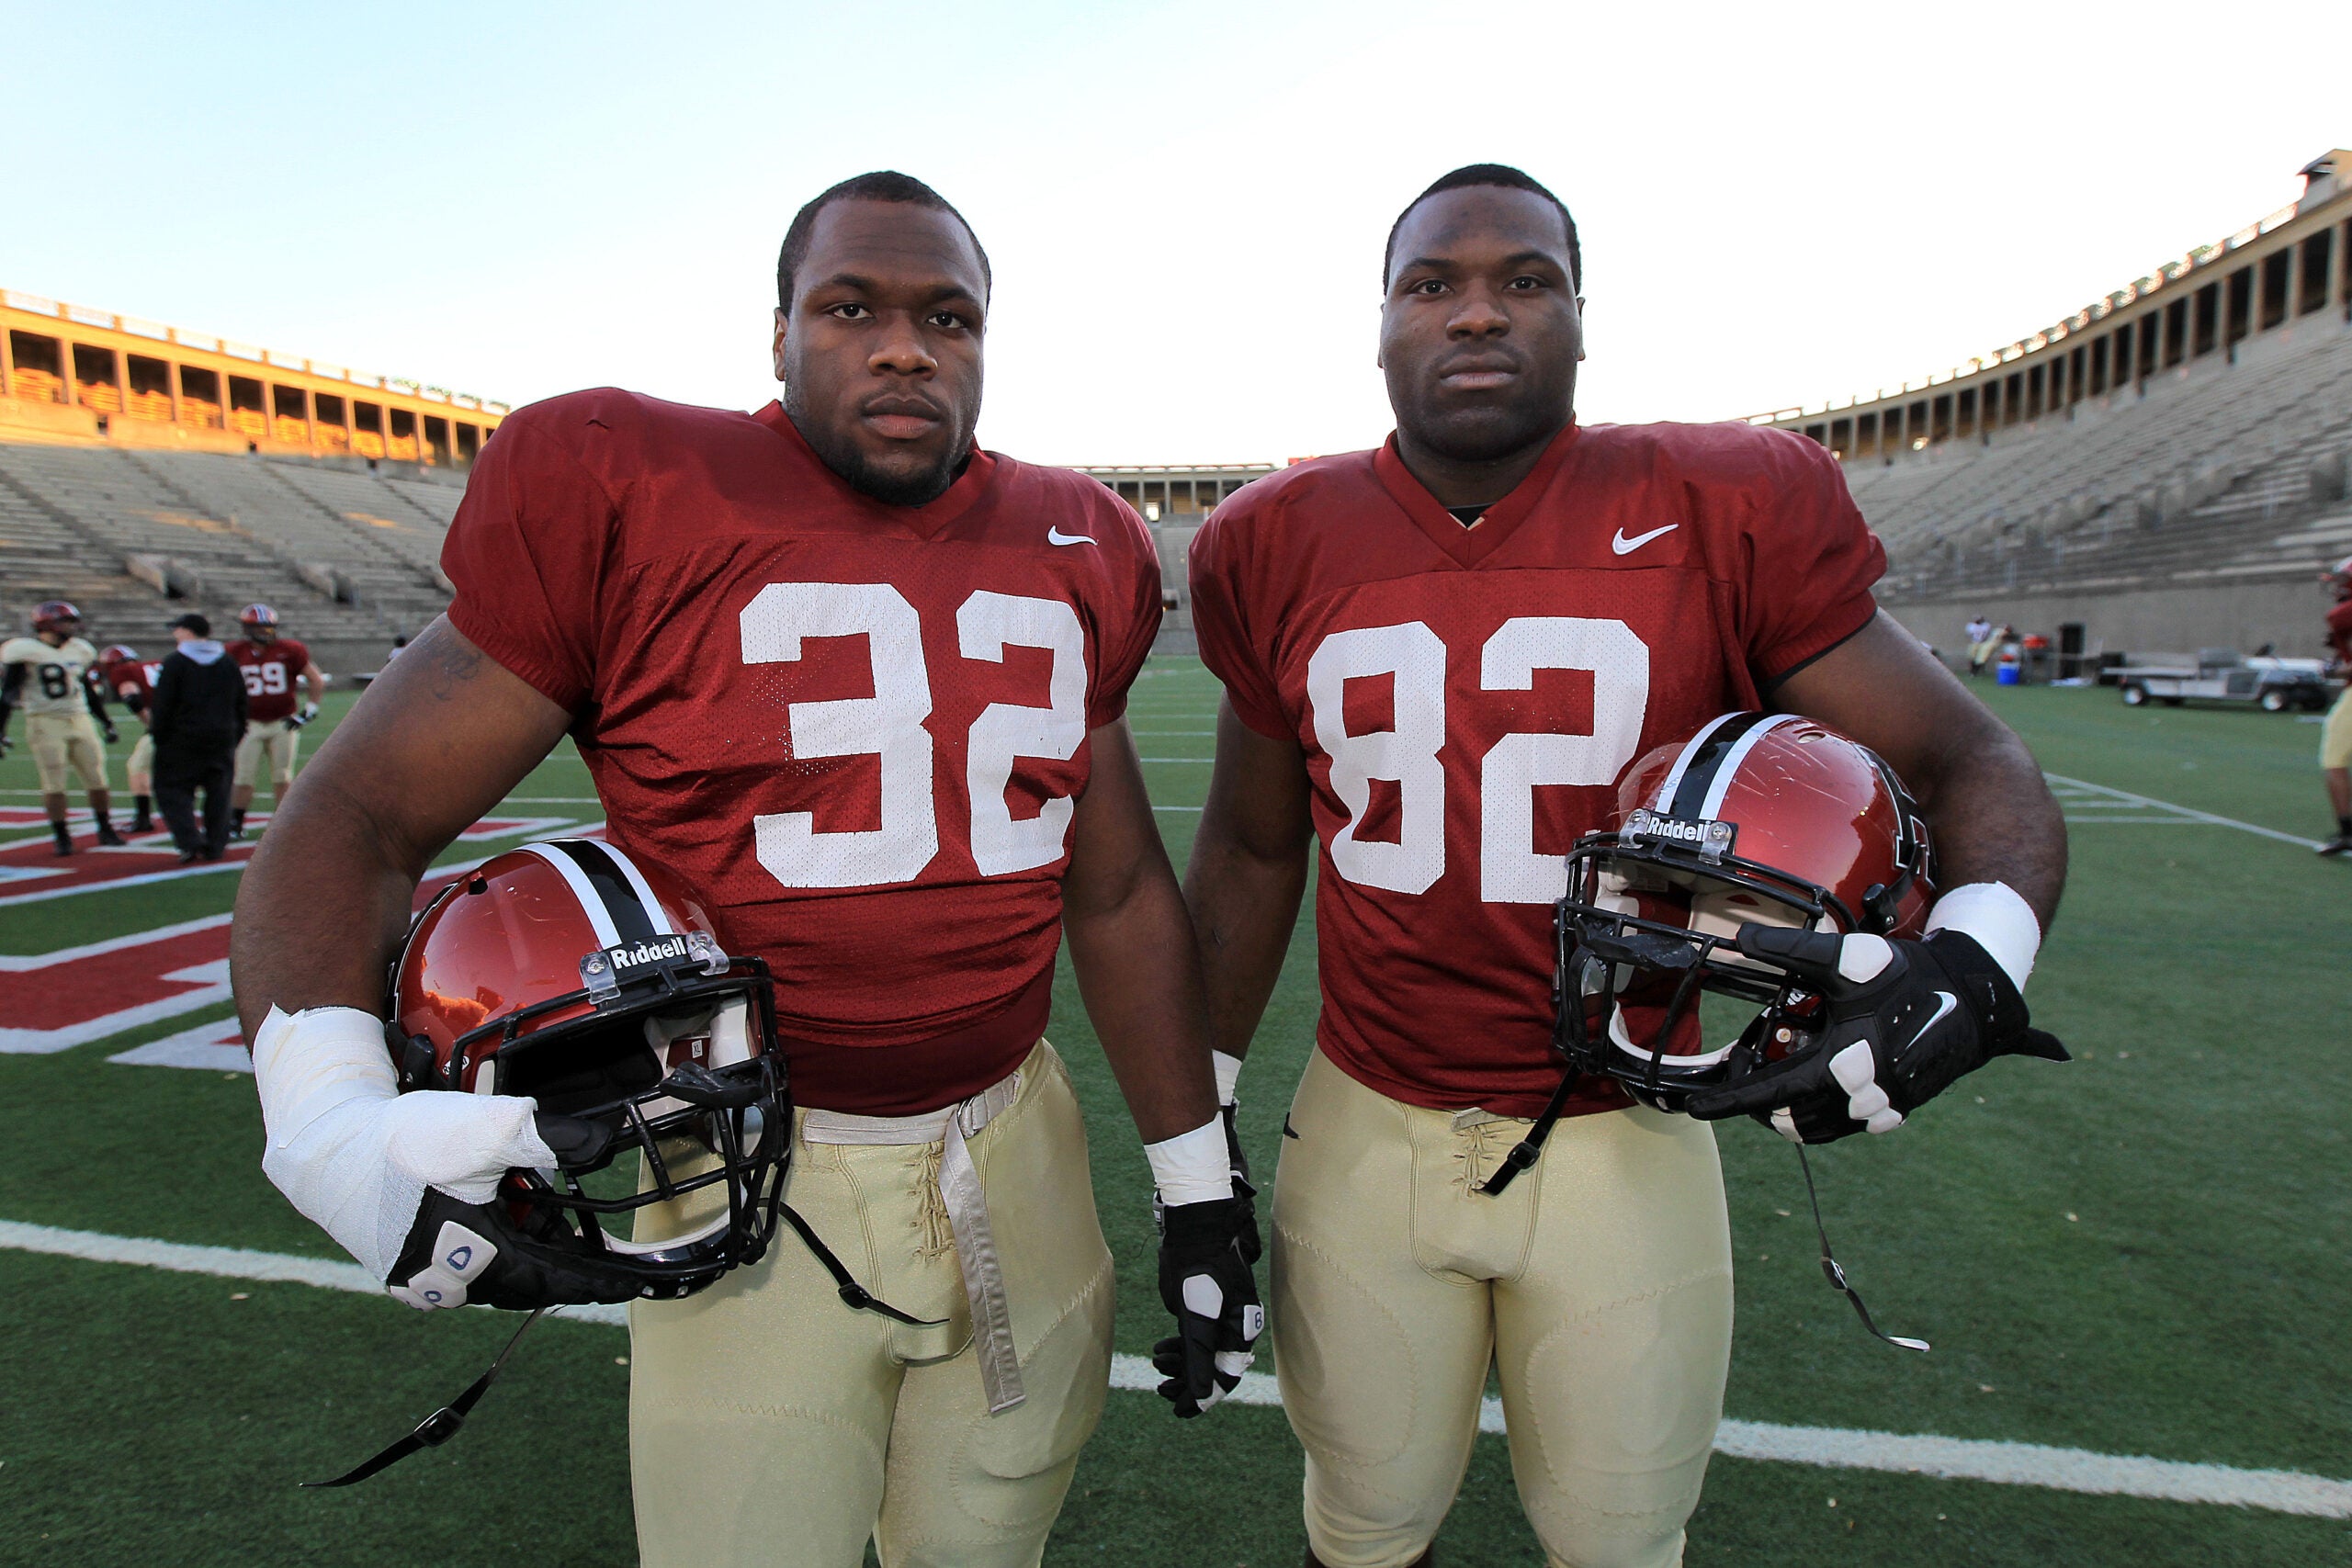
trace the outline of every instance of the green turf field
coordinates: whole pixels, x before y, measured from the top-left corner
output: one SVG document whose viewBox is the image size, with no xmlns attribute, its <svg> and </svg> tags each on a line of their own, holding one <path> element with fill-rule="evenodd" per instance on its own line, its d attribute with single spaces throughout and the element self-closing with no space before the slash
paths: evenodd
<svg viewBox="0 0 2352 1568">
<path fill-rule="evenodd" d="M 1849 1140 L 1815 1156 L 1833 1237 L 1884 1326 L 1934 1340 L 1931 1356 L 1905 1356 L 1867 1339 L 1816 1272 L 1795 1161 L 1781 1141 L 1744 1122 L 1723 1132 L 1739 1275 L 1738 1333 L 1726 1414 L 1739 1421 L 2025 1443 L 2201 1464 L 2352 1478 L 2352 1383 L 2338 1350 L 2352 1293 L 2352 1200 L 2346 1200 L 2351 865 L 2322 862 L 2298 843 L 2183 815 L 2175 807 L 2302 840 L 2328 828 L 2314 767 L 2315 727 L 2251 712 L 2123 709 L 2112 692 L 1995 689 L 1980 688 L 2061 780 L 2074 827 L 2074 882 L 2031 988 L 2037 1017 L 2075 1049 L 2075 1066 L 1996 1063 L 1892 1138 Z M 0 1248 L 0 1563 L 619 1564 L 632 1561 L 625 1440 L 626 1337 L 615 1327 L 557 1322 L 537 1332 L 461 1438 L 348 1493 L 298 1493 L 291 1484 L 354 1462 L 465 1385 L 505 1332 L 489 1312 L 424 1317 L 363 1295 Z M 53 1054 L 0 1055 L 0 1221 L 321 1258 L 341 1258 L 261 1178 L 259 1118 L 247 1076 L 108 1062 L 124 1049 L 227 1014 L 220 1004 Z M 2314 1564 L 2352 1562 L 2352 1520 L 1718 1456 L 1690 1537 L 1692 1563 Z M 1284 1565 L 1299 1560 L 1298 1455 L 1278 1410 L 1230 1407 L 1181 1427 L 1148 1393 L 1115 1392 L 1061 1517 L 1049 1562 Z M 1052 1029 L 1088 1103 L 1099 1205 L 1121 1269 L 1120 1351 L 1140 1355 L 1159 1333 L 1145 1166 L 1065 970 Z M 1171 852 L 1182 864 L 1207 779 L 1216 684 L 1193 660 L 1160 659 L 1137 684 L 1131 713 Z M 0 955 L 39 953 L 227 910 L 236 878 L 224 874 L 0 908 Z M 1316 1013 L 1311 934 L 1303 931 L 1243 1084 L 1245 1134 L 1267 1171 Z M 1501 1439 L 1483 1437 L 1440 1551 L 1452 1565 L 1541 1563 L 1516 1505 Z M 512 812 L 594 820 L 584 771 L 567 750 L 517 791 Z M 0 805 L 33 805 L 31 766 L 20 750 L 0 763 Z"/>
</svg>

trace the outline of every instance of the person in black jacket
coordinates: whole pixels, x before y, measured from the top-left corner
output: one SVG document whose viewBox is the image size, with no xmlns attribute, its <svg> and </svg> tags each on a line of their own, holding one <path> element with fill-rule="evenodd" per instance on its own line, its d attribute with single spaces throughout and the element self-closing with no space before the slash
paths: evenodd
<svg viewBox="0 0 2352 1568">
<path fill-rule="evenodd" d="M 153 778 L 156 807 L 169 827 L 182 863 L 221 859 L 228 839 L 234 751 L 246 728 L 248 698 L 242 670 L 225 656 L 224 645 L 210 638 L 208 618 L 193 612 L 173 623 L 176 649 L 161 663 L 148 719 L 154 748 Z M 195 815 L 195 795 L 199 787 L 204 793 L 203 826 L 199 832 Z"/>
</svg>

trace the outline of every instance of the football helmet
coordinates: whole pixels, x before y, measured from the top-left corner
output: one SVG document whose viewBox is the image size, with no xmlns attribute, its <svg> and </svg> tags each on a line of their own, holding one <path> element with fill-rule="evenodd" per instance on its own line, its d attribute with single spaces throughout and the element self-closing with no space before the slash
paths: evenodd
<svg viewBox="0 0 2352 1568">
<path fill-rule="evenodd" d="M 444 889 L 418 917 L 391 970 L 387 1035 L 403 1089 L 523 1096 L 536 1100 L 556 1169 L 510 1169 L 488 1216 L 514 1234 L 492 1238 L 547 1275 L 626 1282 L 636 1296 L 683 1297 L 764 1254 L 778 1219 L 793 1122 L 764 962 L 729 954 L 708 910 L 664 871 L 599 840 L 538 841 L 493 857 Z M 615 1234 L 607 1221 L 631 1222 L 635 1235 Z"/>
<path fill-rule="evenodd" d="M 1572 1068 L 1607 1075 L 1657 1109 L 1681 1111 L 1692 1092 L 1717 1087 L 1750 1063 L 1734 1062 L 1739 1052 L 1772 1060 L 1818 1046 L 1803 1026 L 1820 1000 L 1798 970 L 1737 938 L 1750 925 L 1823 933 L 1917 938 L 1933 898 L 1931 851 L 1925 821 L 1894 772 L 1873 752 L 1822 724 L 1795 715 L 1724 714 L 1687 738 L 1653 749 L 1622 774 L 1611 824 L 1579 840 L 1567 860 L 1567 891 L 1555 908 L 1555 1042 Z M 1758 1017 L 1734 1043 L 1707 1049 L 1699 1035 L 1698 1000 L 1710 992 L 1762 1005 Z"/>
<path fill-rule="evenodd" d="M 2321 579 L 2335 590 L 2339 599 L 2352 597 L 2352 556 L 2347 556 L 2324 570 Z"/>
<path fill-rule="evenodd" d="M 266 604 L 256 603 L 246 605 L 239 614 L 239 622 L 250 640 L 269 641 L 278 634 L 279 619 L 277 611 Z"/>
<path fill-rule="evenodd" d="M 69 602 L 59 600 L 41 603 L 35 607 L 31 619 L 32 629 L 37 634 L 53 631 L 69 634 L 79 629 L 82 618 L 77 608 Z"/>
<path fill-rule="evenodd" d="M 101 665 L 107 665 L 126 661 L 135 661 L 138 657 L 135 649 L 127 645 L 117 643 L 108 646 L 100 651 L 98 658 Z"/>
</svg>

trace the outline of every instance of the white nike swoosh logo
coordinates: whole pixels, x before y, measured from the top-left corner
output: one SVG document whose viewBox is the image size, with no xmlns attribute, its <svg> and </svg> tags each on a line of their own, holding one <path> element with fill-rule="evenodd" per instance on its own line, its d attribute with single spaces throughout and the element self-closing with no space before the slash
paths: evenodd
<svg viewBox="0 0 2352 1568">
<path fill-rule="evenodd" d="M 1629 538 L 1623 533 L 1621 526 L 1615 533 L 1611 541 L 1612 552 L 1619 556 L 1623 556 L 1679 527 L 1679 524 L 1669 524 Z"/>
<path fill-rule="evenodd" d="M 1935 993 L 1939 1000 L 1938 1011 L 1917 1031 L 1912 1038 L 1915 1043 L 1931 1031 L 1941 1019 L 1953 1011 L 1957 1005 L 1956 996 L 1950 992 L 1940 990 Z"/>
<path fill-rule="evenodd" d="M 1047 538 L 1050 545 L 1064 546 L 1081 544 L 1094 545 L 1098 542 L 1091 536 L 1068 535 L 1061 533 L 1057 526 L 1049 525 Z"/>
</svg>

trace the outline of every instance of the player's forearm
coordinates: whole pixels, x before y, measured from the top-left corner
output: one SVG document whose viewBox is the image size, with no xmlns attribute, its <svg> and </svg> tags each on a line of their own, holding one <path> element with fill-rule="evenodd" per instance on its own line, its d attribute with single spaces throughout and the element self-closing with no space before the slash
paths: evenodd
<svg viewBox="0 0 2352 1568">
<path fill-rule="evenodd" d="M 1216 1050 L 1244 1059 L 1280 976 L 1299 911 L 1310 858 L 1305 847 L 1269 857 L 1256 852 L 1225 831 L 1221 818 L 1206 812 L 1194 842 L 1183 888 L 1207 995 L 1211 1037 Z"/>
<path fill-rule="evenodd" d="M 1066 910 L 1065 931 L 1081 997 L 1144 1143 L 1157 1143 L 1199 1128 L 1217 1115 L 1200 973 L 1183 904 L 1171 872 L 1164 863 L 1139 871 L 1118 901 L 1101 908 Z"/>
<path fill-rule="evenodd" d="M 387 966 L 407 926 L 415 888 L 433 851 L 387 834 L 353 798 L 315 770 L 278 813 L 242 880 L 232 932 L 232 976 L 241 1021 L 248 1041 L 273 1005 L 291 1014 L 306 1008 L 343 1006 L 380 1013 Z"/>
<path fill-rule="evenodd" d="M 2065 879 L 2068 851 L 2063 816 L 2030 751 L 2008 729 L 1996 721 L 1939 755 L 1935 766 L 1910 780 L 1928 820 L 1937 854 L 1939 885 L 1948 889 L 1986 881 L 2005 884 L 2025 898 L 2045 935 L 2058 908 Z"/>
</svg>

